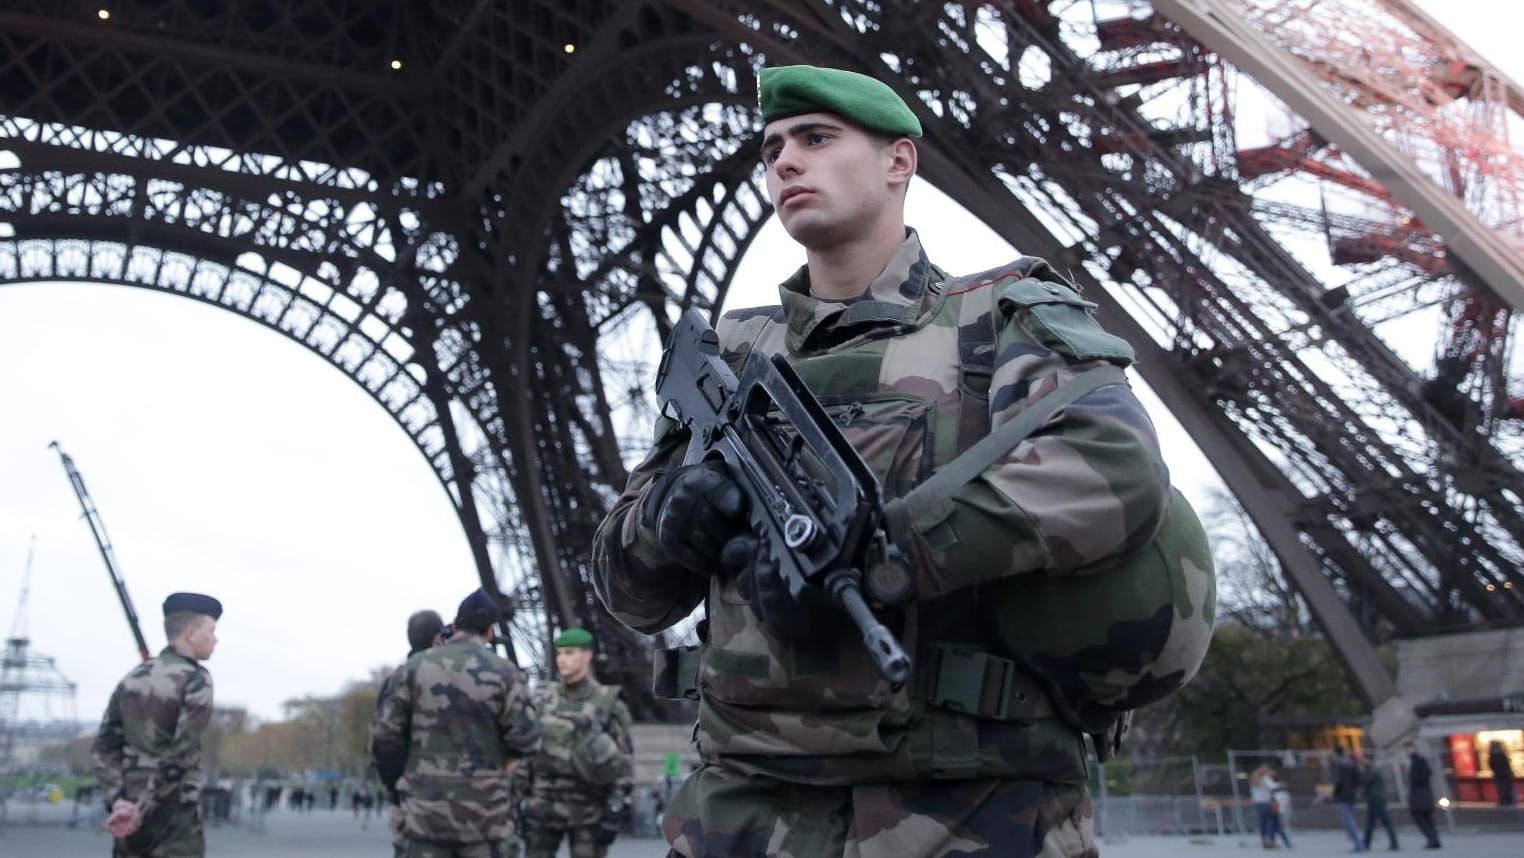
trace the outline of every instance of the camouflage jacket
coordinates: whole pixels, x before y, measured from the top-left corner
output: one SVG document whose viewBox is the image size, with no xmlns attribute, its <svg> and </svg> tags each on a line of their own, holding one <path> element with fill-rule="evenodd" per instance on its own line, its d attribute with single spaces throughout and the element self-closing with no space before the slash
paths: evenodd
<svg viewBox="0 0 1524 858">
<path fill-rule="evenodd" d="M 499 842 L 513 836 L 513 824 L 509 789 L 511 765 L 538 750 L 540 730 L 524 678 L 515 666 L 477 641 L 466 639 L 453 641 L 413 655 L 383 701 L 372 727 L 372 751 L 379 770 L 395 767 L 404 771 L 396 786 L 400 794 L 404 834 L 414 840 L 451 843 Z"/>
<path fill-rule="evenodd" d="M 823 623 L 822 639 L 791 643 L 773 639 L 753 614 L 731 575 L 693 575 L 659 552 L 637 527 L 645 490 L 659 471 L 681 462 L 688 435 L 663 418 L 657 425 L 654 451 L 635 469 L 595 540 L 595 586 L 612 613 L 639 632 L 656 633 L 688 615 L 703 600 L 707 607 L 707 638 L 698 669 L 700 754 L 709 763 L 801 783 L 853 783 L 915 777 L 995 777 L 1081 783 L 1086 776 L 1080 733 L 1054 716 L 1040 692 L 1012 695 L 1023 703 L 980 718 L 941 702 L 938 667 L 947 646 L 987 651 L 994 622 L 981 591 L 1021 576 L 1074 574 L 1102 568 L 1153 537 L 1169 499 L 1168 477 L 1147 412 L 1125 385 L 1098 389 L 1058 413 L 993 467 L 950 497 L 949 513 L 935 531 L 894 534 L 911 555 L 917 595 L 911 605 L 882 614 L 914 659 L 911 681 L 896 692 L 880 677 L 851 623 Z M 812 298 L 805 268 L 779 287 L 783 306 L 728 312 L 717 328 L 725 358 L 736 368 L 752 350 L 784 355 L 879 478 L 886 501 L 903 495 L 989 431 L 1086 369 L 1106 362 L 1126 366 L 1133 355 L 1125 342 L 1102 331 L 1067 286 L 1022 283 L 1023 275 L 995 273 L 953 296 L 941 287 L 950 278 L 929 262 L 913 230 L 866 293 L 847 303 Z M 971 391 L 960 354 L 960 327 L 990 327 L 994 351 L 987 394 Z M 1006 667 L 974 657 L 971 674 L 987 688 L 990 667 Z M 1004 674 L 1010 688 L 1020 671 Z"/>
<path fill-rule="evenodd" d="M 386 789 L 393 805 L 400 804 L 400 797 L 397 792 L 397 783 L 403 773 L 405 758 L 391 757 L 383 759 L 377 756 L 372 742 L 372 760 L 379 780 Z M 378 725 L 383 719 L 386 704 L 396 686 L 405 681 L 407 665 L 405 660 L 395 668 L 382 682 L 378 691 L 376 707 L 370 726 L 372 738 L 376 735 Z M 423 650 L 412 650 L 408 655 L 409 659 Z"/>
<path fill-rule="evenodd" d="M 534 696 L 542 727 L 541 751 L 515 771 L 516 794 L 527 794 L 525 818 L 537 823 L 568 827 L 595 825 L 610 805 L 629 799 L 633 792 L 633 746 L 631 736 L 631 715 L 616 686 L 605 686 L 590 677 L 579 683 L 548 682 L 536 689 Z M 597 734 L 607 735 L 616 756 L 605 765 L 611 782 L 600 784 L 588 781 L 580 774 L 573 756 L 583 752 Z"/>
<path fill-rule="evenodd" d="M 210 673 L 198 662 L 167 646 L 158 656 L 137 666 L 119 683 L 111 696 L 91 751 L 99 792 L 108 808 L 120 797 L 137 802 L 145 817 L 161 804 L 197 803 L 205 778 L 200 768 L 201 740 L 213 710 L 213 687 Z"/>
</svg>

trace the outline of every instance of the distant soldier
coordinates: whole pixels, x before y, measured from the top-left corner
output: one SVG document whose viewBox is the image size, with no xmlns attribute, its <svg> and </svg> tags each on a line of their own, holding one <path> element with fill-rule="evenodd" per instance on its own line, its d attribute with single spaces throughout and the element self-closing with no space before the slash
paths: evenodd
<svg viewBox="0 0 1524 858">
<path fill-rule="evenodd" d="M 384 708 L 393 688 L 404 679 L 408 660 L 419 653 L 441 643 L 445 625 L 439 614 L 432 610 L 422 610 L 411 614 L 407 624 L 407 637 L 410 648 L 407 659 L 394 670 L 381 684 L 378 695 L 376 711 L 372 721 L 372 735 L 376 733 L 376 726 L 383 718 Z M 385 786 L 390 802 L 390 826 L 395 855 L 403 855 L 402 814 L 396 784 L 403 774 L 402 764 L 406 761 L 398 758 L 384 762 L 378 757 L 374 757 L 378 776 Z M 355 810 L 357 816 L 360 805 L 357 792 Z"/>
<path fill-rule="evenodd" d="M 602 858 L 630 815 L 633 787 L 633 753 L 630 732 L 631 716 L 617 686 L 601 685 L 591 674 L 594 641 L 591 634 L 583 628 L 568 628 L 554 640 L 560 681 L 541 686 L 534 696 L 541 717 L 542 749 L 516 773 L 516 796 L 525 796 L 522 824 L 527 858 L 555 858 L 563 834 L 568 842 L 571 858 Z"/>
<path fill-rule="evenodd" d="M 98 787 L 109 812 L 105 827 L 114 836 L 113 857 L 124 858 L 198 858 L 206 853 L 198 800 L 205 781 L 200 767 L 201 739 L 213 709 L 213 687 L 209 672 L 199 663 L 211 657 L 217 643 L 215 628 L 223 606 L 213 597 L 192 593 L 173 593 L 163 603 L 164 623 L 168 644 L 158 656 L 137 666 L 119 683 L 111 697 L 92 749 Z"/>
<path fill-rule="evenodd" d="M 402 842 L 398 854 L 414 858 L 510 858 L 516 853 L 510 793 L 511 770 L 516 762 L 538 750 L 540 729 L 523 676 L 515 666 L 488 648 L 500 610 L 490 595 L 479 589 L 460 603 L 450 641 L 412 656 L 391 689 L 372 728 L 372 751 L 380 773 L 402 771 L 401 778 L 387 785 L 399 794 L 402 817 Z"/>
</svg>

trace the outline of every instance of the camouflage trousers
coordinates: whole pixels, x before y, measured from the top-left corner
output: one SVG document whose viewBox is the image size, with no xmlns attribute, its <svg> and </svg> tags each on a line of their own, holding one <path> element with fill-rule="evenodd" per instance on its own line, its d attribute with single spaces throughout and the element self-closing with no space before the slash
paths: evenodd
<svg viewBox="0 0 1524 858">
<path fill-rule="evenodd" d="M 672 848 L 669 857 L 704 858 L 763 856 L 773 858 L 936 858 L 981 854 L 1011 858 L 1098 858 L 1092 809 L 1085 786 L 997 780 L 926 780 L 833 787 L 800 785 L 724 771 L 705 765 L 685 780 L 662 819 L 663 832 Z"/>
<path fill-rule="evenodd" d="M 394 844 L 396 858 L 522 858 L 522 844 L 516 836 L 504 841 L 498 842 L 481 841 L 466 843 L 424 842 L 403 837 L 399 843 Z"/>
<path fill-rule="evenodd" d="M 391 840 L 396 858 L 402 856 L 406 842 L 403 832 L 403 817 L 401 808 L 397 805 L 390 805 L 388 818 Z"/>
<path fill-rule="evenodd" d="M 522 831 L 525 847 L 525 858 L 555 858 L 563 833 L 567 841 L 570 858 L 605 858 L 609 845 L 613 838 L 596 825 L 565 828 L 540 827 L 530 824 Z"/>
<path fill-rule="evenodd" d="M 203 829 L 199 808 L 193 803 L 159 805 L 144 818 L 139 829 L 128 837 L 113 839 L 113 858 L 203 858 L 206 851 Z"/>
</svg>

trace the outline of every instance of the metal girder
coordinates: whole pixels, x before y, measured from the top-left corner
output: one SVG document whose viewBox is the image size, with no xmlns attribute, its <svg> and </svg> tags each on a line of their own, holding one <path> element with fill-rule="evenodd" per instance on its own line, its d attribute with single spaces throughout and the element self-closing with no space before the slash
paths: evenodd
<svg viewBox="0 0 1524 858">
<path fill-rule="evenodd" d="M 1135 368 L 1211 462 L 1277 556 L 1291 584 L 1303 596 L 1366 704 L 1372 708 L 1395 695 L 1395 682 L 1360 625 L 1333 588 L 1318 559 L 1302 540 L 1295 524 L 1301 519 L 1303 498 L 1273 463 L 1226 421 L 1203 387 L 1182 368 L 1178 357 L 1155 344 L 1155 340 L 1105 288 L 1086 275 L 1086 297 L 1096 302 L 1107 327 L 1127 339 L 1140 353 Z M 922 155 L 929 176 L 1015 246 L 1062 259 L 1067 251 L 1038 220 L 1025 211 L 1012 210 L 1006 200 L 991 195 L 986 182 L 930 152 Z"/>
<path fill-rule="evenodd" d="M 1516 310 L 1524 311 L 1524 259 L 1452 195 L 1437 187 L 1411 160 L 1370 127 L 1348 105 L 1332 96 L 1302 62 L 1269 42 L 1244 18 L 1216 0 L 1152 0 L 1154 7 L 1187 30 L 1194 37 L 1244 71 L 1307 119 L 1317 131 L 1355 157 L 1376 179 L 1434 229 L 1444 235 L 1452 252 L 1489 288 Z"/>
<path fill-rule="evenodd" d="M 0 245 L 0 283 L 58 271 L 91 278 L 88 256 L 118 254 L 114 277 L 202 299 L 257 318 L 314 349 L 369 389 L 408 430 L 454 498 L 483 580 L 509 580 L 523 600 L 513 642 L 526 667 L 548 673 L 551 632 L 572 622 L 593 623 L 612 651 L 609 670 L 648 715 L 658 710 L 640 697 L 644 641 L 620 629 L 590 594 L 588 540 L 649 431 L 651 364 L 678 309 L 719 307 L 744 251 L 770 213 L 752 156 L 754 69 L 764 61 L 854 66 L 888 80 L 922 115 L 924 173 L 1019 247 L 1067 265 L 1144 357 L 1139 369 L 1216 463 L 1283 561 L 1372 704 L 1391 696 L 1371 641 L 1442 619 L 1517 618 L 1524 604 L 1481 588 L 1518 579 L 1520 513 L 1511 507 L 1524 440 L 1468 436 L 1449 427 L 1419 395 L 1422 377 L 1376 335 L 1369 305 L 1429 302 L 1387 279 L 1346 301 L 1277 239 L 1276 221 L 1305 230 L 1309 214 L 1265 204 L 1234 174 L 1232 132 L 1216 117 L 1167 107 L 1208 103 L 1220 86 L 1218 61 L 1189 33 L 1157 16 L 1109 22 L 1072 4 L 742 0 L 457 0 L 336 7 L 321 0 L 237 0 L 203 8 L 157 0 L 115 3 L 116 30 L 103 29 L 50 0 L 18 0 L 0 14 L 0 113 L 23 167 L 0 175 L 0 211 L 18 237 Z M 1241 390 L 1213 393 L 1197 374 L 1205 355 L 1247 355 Z M 261 256 L 267 271 L 240 271 L 241 247 Z M 273 280 L 276 263 L 303 275 L 301 285 Z M 1332 381 L 1319 365 L 1343 361 L 1349 378 Z M 26 255 L 26 246 L 65 257 L 47 266 Z M 1369 606 L 1356 621 L 1341 598 Z M 384 373 L 354 355 L 390 360 Z"/>
</svg>

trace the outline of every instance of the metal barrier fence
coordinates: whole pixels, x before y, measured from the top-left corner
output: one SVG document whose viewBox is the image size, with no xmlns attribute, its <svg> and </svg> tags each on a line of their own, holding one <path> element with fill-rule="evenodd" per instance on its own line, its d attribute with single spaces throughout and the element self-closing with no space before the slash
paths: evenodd
<svg viewBox="0 0 1524 858">
<path fill-rule="evenodd" d="M 1252 774 L 1260 765 L 1269 766 L 1286 789 L 1290 800 L 1282 821 L 1291 829 L 1299 819 L 1320 827 L 1337 819 L 1332 803 L 1333 753 L 1326 750 L 1262 749 L 1229 751 L 1227 764 L 1202 764 L 1196 756 L 1152 759 L 1118 759 L 1094 766 L 1091 787 L 1099 836 L 1112 840 L 1133 835 L 1223 836 L 1257 834 L 1258 820 L 1248 785 Z M 1385 782 L 1389 808 L 1405 808 L 1407 799 L 1406 754 L 1394 752 L 1373 756 L 1369 750 L 1361 751 L 1362 758 L 1373 761 Z M 1439 763 L 1439 748 L 1419 747 L 1436 769 L 1431 782 L 1438 800 L 1447 797 L 1447 787 Z M 1455 822 L 1450 802 L 1440 801 L 1437 817 L 1440 826 L 1454 829 Z"/>
<path fill-rule="evenodd" d="M 1093 769 L 1091 792 L 1096 815 L 1097 835 L 1112 840 L 1132 835 L 1159 834 L 1177 835 L 1222 834 L 1226 829 L 1221 804 L 1208 794 L 1204 777 L 1205 768 L 1196 756 L 1147 759 L 1115 759 L 1106 764 L 1097 764 Z"/>
</svg>

